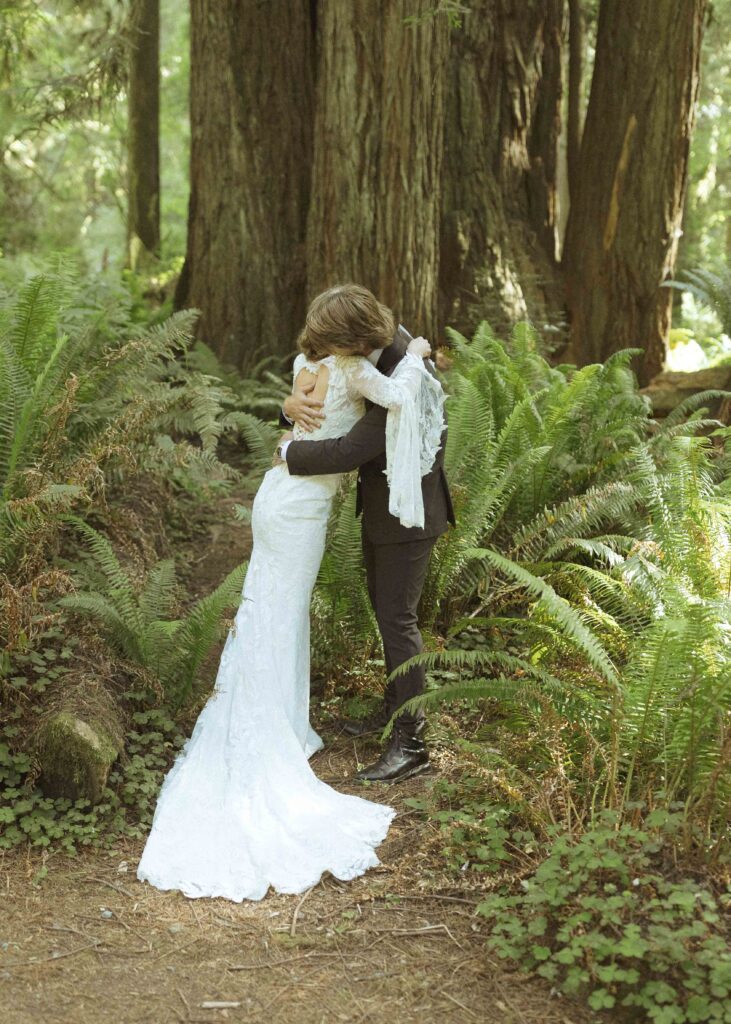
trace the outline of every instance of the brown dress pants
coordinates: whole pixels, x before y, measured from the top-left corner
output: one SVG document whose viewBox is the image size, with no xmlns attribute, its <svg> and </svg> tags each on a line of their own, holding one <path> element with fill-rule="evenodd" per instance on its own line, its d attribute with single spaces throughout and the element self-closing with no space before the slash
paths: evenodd
<svg viewBox="0 0 731 1024">
<path fill-rule="evenodd" d="M 438 536 L 400 543 L 372 544 L 364 528 L 362 534 L 363 552 L 370 600 L 375 613 L 384 648 L 386 668 L 388 674 L 405 661 L 423 650 L 423 641 L 418 625 L 417 610 L 425 579 L 431 552 Z M 418 666 L 387 684 L 384 696 L 385 706 L 389 716 L 407 700 L 423 692 L 425 683 L 425 669 Z M 409 731 L 424 720 L 424 711 L 404 713 L 398 721 Z"/>
</svg>

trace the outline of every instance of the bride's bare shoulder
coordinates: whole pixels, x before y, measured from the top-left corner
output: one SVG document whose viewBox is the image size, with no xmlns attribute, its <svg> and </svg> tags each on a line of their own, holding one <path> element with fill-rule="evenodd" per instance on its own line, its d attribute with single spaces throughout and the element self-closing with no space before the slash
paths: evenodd
<svg viewBox="0 0 731 1024">
<path fill-rule="evenodd" d="M 328 389 L 330 371 L 327 358 L 320 360 L 310 360 L 301 353 L 295 359 L 293 370 L 293 381 L 292 390 L 314 385 L 313 389 L 310 393 L 310 397 L 320 401 L 324 401 L 324 397 Z"/>
</svg>

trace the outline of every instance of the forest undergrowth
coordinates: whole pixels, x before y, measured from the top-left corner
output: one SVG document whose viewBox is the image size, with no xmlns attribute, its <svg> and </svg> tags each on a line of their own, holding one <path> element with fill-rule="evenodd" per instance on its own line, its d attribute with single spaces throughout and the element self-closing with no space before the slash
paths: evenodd
<svg viewBox="0 0 731 1024">
<path fill-rule="evenodd" d="M 501 1008 L 495 1020 L 729 1021 L 729 809 L 731 798 L 729 619 L 729 428 L 707 413 L 716 392 L 697 395 L 657 422 L 630 369 L 631 349 L 588 367 L 550 366 L 529 323 L 500 340 L 484 322 L 471 340 L 451 330 L 442 375 L 448 395 L 449 441 L 445 459 L 458 521 L 435 548 L 420 611 L 426 641 L 427 707 L 435 770 L 430 777 L 367 795 L 396 802 L 400 812 L 382 850 L 383 867 L 347 887 L 327 878 L 302 900 L 270 894 L 260 905 L 199 904 L 131 882 L 163 778 L 206 700 L 247 566 L 250 501 L 275 447 L 277 410 L 289 386 L 285 361 L 268 358 L 245 380 L 192 338 L 195 311 L 149 313 L 133 291 L 81 280 L 59 261 L 0 302 L 0 582 L 3 600 L 0 709 L 0 840 L 7 912 L 0 967 L 7 1004 L 24 1024 L 41 1005 L 58 1013 L 89 992 L 74 1020 L 99 1020 L 101 989 L 126 999 L 133 1020 L 191 1020 L 293 1013 L 290 1000 L 304 1000 L 301 1020 L 423 1019 L 425 1007 L 460 1020 Z M 351 480 L 337 499 L 312 608 L 314 716 L 328 743 L 313 764 L 324 779 L 355 792 L 352 773 L 376 751 L 338 735 L 337 716 L 367 714 L 383 685 L 383 665 L 363 575 Z M 78 737 L 87 727 L 100 737 L 100 757 L 85 762 Z M 239 938 L 246 963 L 230 956 Z"/>
<path fill-rule="evenodd" d="M 11 1024 L 35 1024 L 39 1017 L 68 1024 L 139 1022 L 257 1021 L 328 1022 L 332 1021 L 419 1022 L 427 1015 L 454 1022 L 470 1020 L 544 1024 L 583 1024 L 594 1018 L 579 1001 L 557 995 L 543 979 L 526 980 L 485 950 L 485 925 L 475 911 L 481 892 L 480 878 L 445 863 L 442 831 L 419 811 L 438 779 L 459 778 L 460 765 L 448 737 L 465 724 L 445 711 L 434 723 L 432 749 L 436 772 L 394 788 L 368 787 L 368 798 L 393 802 L 399 813 L 379 854 L 382 865 L 349 884 L 328 876 L 301 897 L 269 893 L 261 903 L 188 899 L 179 893 L 163 893 L 135 880 L 134 869 L 144 844 L 144 834 L 108 833 L 104 845 L 91 840 L 92 824 L 75 832 L 75 853 L 58 843 L 18 845 L 0 852 L 3 916 L 0 961 L 0 1013 Z M 250 530 L 232 518 L 232 504 L 251 502 L 251 485 L 245 482 L 198 509 L 172 547 L 191 600 L 207 593 L 249 554 Z M 340 713 L 364 714 L 376 696 L 379 666 L 371 665 L 356 690 L 352 674 L 319 675 L 314 684 L 314 720 L 327 745 L 312 761 L 318 776 L 345 792 L 364 792 L 351 778 L 355 767 L 376 755 L 377 740 L 355 742 L 339 733 L 334 721 Z M 160 756 L 160 737 L 154 717 L 127 736 L 128 749 L 139 764 L 137 789 L 132 771 L 125 774 L 130 802 L 150 814 L 160 777 L 176 746 Z M 176 745 L 192 727 L 203 693 L 170 728 Z M 201 672 L 209 684 L 215 676 L 219 648 L 213 649 Z"/>
</svg>

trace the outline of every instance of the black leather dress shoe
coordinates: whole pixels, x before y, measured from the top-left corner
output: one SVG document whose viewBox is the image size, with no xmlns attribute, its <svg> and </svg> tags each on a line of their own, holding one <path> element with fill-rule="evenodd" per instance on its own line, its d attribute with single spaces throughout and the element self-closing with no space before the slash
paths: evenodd
<svg viewBox="0 0 731 1024">
<path fill-rule="evenodd" d="M 342 731 L 351 736 L 358 737 L 382 731 L 390 717 L 386 709 L 382 707 L 378 711 L 363 719 L 350 720 L 346 719 L 341 721 L 341 725 Z"/>
<path fill-rule="evenodd" d="M 429 770 L 431 766 L 425 742 L 412 732 L 405 732 L 397 726 L 393 731 L 388 744 L 378 761 L 356 773 L 356 778 L 361 781 L 398 782 Z"/>
</svg>

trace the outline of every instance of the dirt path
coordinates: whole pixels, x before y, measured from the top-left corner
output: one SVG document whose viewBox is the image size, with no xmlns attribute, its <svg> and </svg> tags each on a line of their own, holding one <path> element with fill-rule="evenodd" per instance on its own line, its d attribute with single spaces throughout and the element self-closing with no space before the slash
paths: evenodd
<svg viewBox="0 0 731 1024">
<path fill-rule="evenodd" d="M 134 877 L 144 841 L 123 842 L 107 853 L 84 851 L 78 858 L 17 851 L 0 855 L 0 1020 L 5 1024 L 154 1024 L 235 1021 L 291 1024 L 343 1022 L 379 1024 L 494 1022 L 509 1024 L 586 1024 L 595 1018 L 588 1011 L 555 994 L 542 979 L 521 977 L 485 951 L 485 923 L 473 912 L 480 895 L 477 881 L 445 875 L 438 834 L 403 802 L 425 791 L 435 776 L 424 776 L 393 787 L 368 787 L 367 797 L 390 802 L 400 810 L 379 853 L 383 865 L 345 884 L 328 876 L 304 895 L 285 896 L 270 892 L 262 901 L 237 904 L 221 899 L 190 900 L 178 892 L 161 892 Z M 190 564 L 204 593 L 245 555 L 250 536 L 245 526 L 221 527 L 213 514 L 211 534 Z M 367 761 L 377 750 L 373 742 L 354 744 L 324 724 L 321 730 L 327 746 L 311 761 L 319 776 L 344 791 L 363 793 L 363 788 L 349 780 L 357 761 Z M 220 501 L 223 523 L 238 496 Z M 44 862 L 49 874 L 37 884 L 33 880 Z M 443 754 L 434 750 L 436 769 Z"/>
<path fill-rule="evenodd" d="M 190 900 L 178 892 L 161 892 L 134 877 L 143 842 L 121 844 L 107 853 L 83 853 L 76 861 L 60 855 L 47 858 L 48 876 L 37 887 L 31 883 L 41 863 L 41 855 L 6 854 L 0 861 L 2 920 L 0 927 L 0 1019 L 7 1024 L 36 1024 L 40 1021 L 68 1024 L 162 1024 L 169 1022 L 248 1021 L 281 1024 L 347 1022 L 381 1024 L 479 1021 L 506 1024 L 586 1024 L 593 1015 L 551 992 L 540 978 L 522 978 L 485 952 L 485 924 L 473 911 L 480 894 L 468 883 L 458 888 L 442 876 L 435 833 L 404 805 L 404 798 L 420 793 L 432 780 L 425 776 L 385 790 L 369 787 L 368 798 L 391 800 L 400 811 L 379 851 L 382 866 L 347 884 L 328 876 L 302 897 L 269 893 L 263 901 L 237 904 L 221 899 Z M 319 775 L 346 791 L 359 791 L 342 776 L 355 765 L 351 745 L 326 735 L 330 743 L 313 761 Z M 236 1005 L 205 1008 L 211 1001 Z"/>
</svg>

